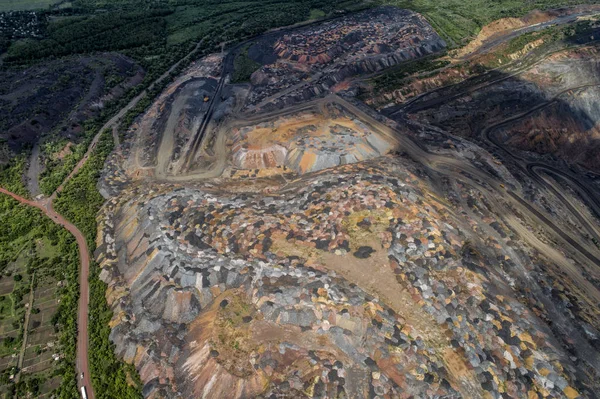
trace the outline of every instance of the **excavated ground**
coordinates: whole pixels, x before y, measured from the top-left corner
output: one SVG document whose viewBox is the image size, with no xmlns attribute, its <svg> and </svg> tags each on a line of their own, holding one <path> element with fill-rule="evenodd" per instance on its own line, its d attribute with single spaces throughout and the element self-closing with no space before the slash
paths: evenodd
<svg viewBox="0 0 600 399">
<path fill-rule="evenodd" d="M 295 114 L 281 116 L 274 120 L 263 120 L 258 124 L 233 128 L 232 137 L 232 156 L 234 166 L 240 169 L 258 169 L 281 168 L 301 174 L 325 169 L 343 164 L 353 163 L 378 157 L 390 151 L 394 146 L 394 140 L 375 130 L 335 103 L 326 103 L 319 108 Z"/>
<path fill-rule="evenodd" d="M 600 390 L 600 245 L 593 176 L 553 169 L 546 159 L 520 151 L 513 155 L 506 144 L 566 158 L 595 133 L 595 89 L 586 87 L 555 100 L 555 96 L 596 75 L 595 49 L 582 49 L 555 55 L 519 76 L 495 74 L 421 97 L 385 117 L 348 96 L 339 98 L 333 85 L 322 98 L 257 115 L 253 95 L 256 85 L 228 85 L 228 57 L 211 56 L 199 61 L 172 84 L 129 132 L 128 139 L 108 161 L 99 187 L 108 200 L 100 213 L 97 257 L 113 314 L 111 338 L 120 357 L 134 364 L 144 382 L 144 397 L 261 398 L 298 398 L 435 397 L 458 398 L 547 397 L 560 398 L 595 397 Z M 313 67 L 322 57 L 321 49 L 293 49 L 297 37 L 352 28 L 330 22 L 289 33 L 277 45 L 279 57 Z M 387 8 L 402 28 L 432 30 L 420 16 Z M 528 147 L 520 141 L 528 135 L 552 137 L 554 146 Z M 290 92 L 288 86 L 277 89 L 262 109 L 276 109 Z M 382 29 L 360 14 L 352 21 L 369 29 Z M 561 111 L 565 116 L 540 122 L 541 115 Z M 317 80 L 304 82 L 311 88 L 321 87 Z M 573 160 L 594 159 L 591 153 Z"/>
<path fill-rule="evenodd" d="M 267 111 L 279 109 L 323 95 L 353 76 L 374 73 L 408 60 L 416 59 L 442 50 L 446 47 L 445 43 L 421 15 L 394 7 L 380 7 L 313 26 L 296 30 L 279 35 L 269 35 L 252 43 L 248 50 L 248 56 L 263 66 L 251 76 L 252 86 L 245 109 L 254 112 L 261 110 Z"/>
<path fill-rule="evenodd" d="M 598 311 L 570 278 L 554 274 L 561 268 L 514 237 L 517 233 L 502 221 L 511 215 L 497 215 L 486 206 L 485 194 L 451 179 L 436 187 L 441 177 L 404 158 L 384 158 L 374 162 L 343 166 L 324 174 L 312 174 L 284 191 L 273 195 L 224 193 L 207 187 L 187 188 L 166 185 L 130 188 L 108 203 L 102 216 L 115 225 L 105 224 L 99 250 L 103 278 L 109 285 L 109 301 L 116 315 L 112 335 L 120 355 L 137 366 L 148 392 L 160 396 L 252 397 L 282 393 L 289 396 L 330 397 L 341 391 L 352 397 L 368 397 L 370 392 L 382 395 L 436 395 L 484 397 L 488 391 L 523 397 L 530 392 L 572 396 L 596 385 L 563 348 L 569 342 L 584 338 L 546 322 L 564 317 L 586 331 L 598 329 Z M 543 292 L 554 291 L 552 301 Z"/>
</svg>

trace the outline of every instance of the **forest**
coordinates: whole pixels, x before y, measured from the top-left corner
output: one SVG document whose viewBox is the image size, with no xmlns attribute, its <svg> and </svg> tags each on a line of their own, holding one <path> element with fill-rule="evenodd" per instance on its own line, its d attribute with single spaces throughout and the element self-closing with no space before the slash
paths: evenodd
<svg viewBox="0 0 600 399">
<path fill-rule="evenodd" d="M 99 51 L 120 51 L 138 61 L 148 71 L 150 81 L 198 43 L 202 42 L 202 48 L 216 50 L 223 44 L 229 44 L 276 27 L 288 25 L 314 18 L 315 12 L 319 15 L 332 15 L 337 12 L 354 10 L 364 7 L 358 0 L 335 1 L 313 0 L 225 1 L 179 0 L 148 3 L 135 0 L 118 1 L 102 1 L 76 0 L 67 8 L 51 9 L 41 12 L 38 18 L 42 27 L 34 37 L 27 38 L 3 37 L 10 42 L 5 59 L 8 65 L 29 64 L 38 60 Z"/>
</svg>

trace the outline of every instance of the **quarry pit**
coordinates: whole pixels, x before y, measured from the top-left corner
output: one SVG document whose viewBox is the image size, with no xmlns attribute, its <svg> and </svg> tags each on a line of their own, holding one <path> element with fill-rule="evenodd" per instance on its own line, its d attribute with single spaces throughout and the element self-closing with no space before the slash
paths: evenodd
<svg viewBox="0 0 600 399">
<path fill-rule="evenodd" d="M 98 217 L 100 223 L 97 255 L 113 315 L 111 336 L 119 356 L 139 370 L 146 397 L 246 398 L 251 397 L 394 397 L 500 398 L 505 397 L 589 397 L 599 390 L 600 257 L 598 217 L 592 204 L 598 185 L 592 174 L 550 168 L 577 152 L 533 147 L 514 149 L 531 125 L 553 136 L 547 125 L 526 119 L 547 103 L 568 114 L 596 107 L 586 96 L 557 103 L 556 94 L 587 82 L 564 82 L 564 57 L 536 58 L 536 69 L 520 67 L 531 74 L 491 72 L 442 87 L 445 80 L 459 75 L 452 63 L 433 74 L 411 76 L 405 88 L 415 95 L 409 99 L 397 93 L 376 93 L 366 102 L 391 101 L 387 110 L 363 103 L 369 75 L 439 52 L 446 45 L 421 15 L 387 6 L 288 30 L 269 32 L 223 53 L 202 58 L 175 80 L 129 130 L 126 140 L 107 162 L 100 185 L 107 201 Z M 259 65 L 248 82 L 232 82 L 234 60 L 244 52 Z M 596 131 L 592 125 L 577 125 L 577 138 Z M 537 84 L 531 75 L 540 76 L 543 70 L 552 84 Z M 579 58 L 593 58 L 595 51 L 580 49 Z M 573 183 L 574 173 L 588 185 Z"/>
</svg>

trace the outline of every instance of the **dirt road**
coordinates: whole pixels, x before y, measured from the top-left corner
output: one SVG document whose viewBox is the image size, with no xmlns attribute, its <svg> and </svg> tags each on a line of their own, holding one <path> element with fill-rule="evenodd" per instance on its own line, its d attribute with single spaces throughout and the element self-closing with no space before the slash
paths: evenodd
<svg viewBox="0 0 600 399">
<path fill-rule="evenodd" d="M 29 167 L 27 170 L 27 187 L 32 197 L 35 197 L 40 194 L 39 181 L 39 176 L 42 170 L 40 156 L 40 150 L 39 139 L 35 144 L 33 148 L 32 153 L 30 157 L 30 161 Z"/>
<path fill-rule="evenodd" d="M 82 386 L 85 386 L 87 392 L 88 398 L 93 399 L 94 395 L 91 383 L 88 365 L 88 320 L 89 286 L 88 282 L 89 276 L 89 266 L 90 264 L 89 251 L 84 235 L 73 224 L 69 222 L 54 210 L 50 199 L 45 199 L 38 201 L 32 201 L 24 198 L 2 188 L 0 188 L 0 193 L 8 195 L 23 204 L 35 207 L 41 210 L 53 221 L 67 229 L 76 239 L 78 246 L 81 265 L 79 277 L 80 293 L 78 308 L 78 330 L 76 367 L 78 376 L 83 372 L 85 378 L 78 380 Z"/>
<path fill-rule="evenodd" d="M 63 189 L 66 183 L 75 176 L 88 159 L 98 142 L 104 129 L 113 129 L 126 112 L 133 108 L 146 93 L 144 91 L 133 99 L 101 128 L 90 144 L 85 154 L 68 176 L 52 195 L 48 198 L 32 201 L 11 192 L 0 187 L 0 192 L 8 195 L 23 204 L 35 207 L 43 211 L 51 220 L 67 229 L 76 239 L 79 248 L 80 266 L 80 294 L 78 306 L 78 317 L 77 322 L 78 328 L 76 364 L 78 387 L 84 386 L 89 399 L 94 399 L 95 395 L 91 383 L 90 374 L 88 364 L 88 316 L 89 294 L 89 266 L 90 262 L 89 251 L 84 235 L 78 230 L 76 226 L 69 222 L 52 208 L 52 202 Z M 83 373 L 83 379 L 78 377 Z"/>
</svg>

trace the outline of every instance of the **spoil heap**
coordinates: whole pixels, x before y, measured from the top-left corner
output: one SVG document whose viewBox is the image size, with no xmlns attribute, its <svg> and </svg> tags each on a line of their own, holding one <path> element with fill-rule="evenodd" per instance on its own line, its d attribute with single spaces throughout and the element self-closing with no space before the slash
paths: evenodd
<svg viewBox="0 0 600 399">
<path fill-rule="evenodd" d="M 544 321 L 546 317 L 560 318 L 565 311 L 579 320 L 568 308 L 541 307 L 536 294 L 546 284 L 553 285 L 543 260 L 530 258 L 524 245 L 511 240 L 510 228 L 497 215 L 480 213 L 476 190 L 452 183 L 443 187 L 449 198 L 468 198 L 470 209 L 442 201 L 434 177 L 408 160 L 385 158 L 375 162 L 341 166 L 326 173 L 312 173 L 280 194 L 270 197 L 254 194 L 220 194 L 208 188 L 179 188 L 167 185 L 126 189 L 104 206 L 99 246 L 101 278 L 109 284 L 108 300 L 114 312 L 112 337 L 119 355 L 139 369 L 147 397 L 195 397 L 230 398 L 282 396 L 287 397 L 408 397 L 412 396 L 477 397 L 575 396 L 593 381 L 578 372 L 567 352 Z M 523 279 L 522 267 L 538 279 Z"/>
<path fill-rule="evenodd" d="M 266 38 L 255 42 L 248 48 L 248 56 L 263 66 L 252 75 L 253 87 L 248 99 L 249 109 L 263 108 L 267 110 L 280 109 L 295 103 L 321 96 L 336 85 L 353 76 L 372 73 L 443 50 L 447 45 L 421 15 L 394 7 L 379 7 L 320 24 L 298 29 L 274 37 L 270 35 Z"/>
</svg>

